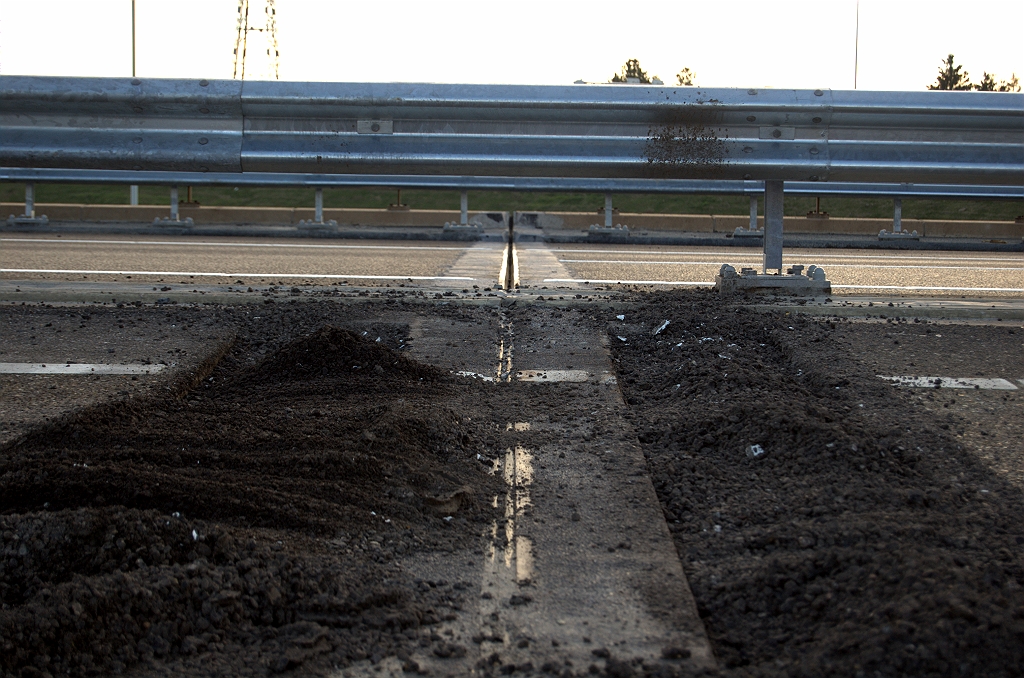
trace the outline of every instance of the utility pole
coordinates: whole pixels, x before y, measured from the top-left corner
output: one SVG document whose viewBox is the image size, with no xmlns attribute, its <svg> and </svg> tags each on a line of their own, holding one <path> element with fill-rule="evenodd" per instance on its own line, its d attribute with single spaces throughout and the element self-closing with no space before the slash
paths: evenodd
<svg viewBox="0 0 1024 678">
<path fill-rule="evenodd" d="M 132 78 L 136 78 L 136 1 L 132 0 L 131 4 L 132 8 Z M 139 205 L 139 189 L 138 185 L 130 185 L 130 205 Z"/>
<path fill-rule="evenodd" d="M 857 90 L 857 83 L 859 60 L 859 0 L 856 3 L 855 36 L 855 62 L 854 85 L 854 89 Z"/>
</svg>

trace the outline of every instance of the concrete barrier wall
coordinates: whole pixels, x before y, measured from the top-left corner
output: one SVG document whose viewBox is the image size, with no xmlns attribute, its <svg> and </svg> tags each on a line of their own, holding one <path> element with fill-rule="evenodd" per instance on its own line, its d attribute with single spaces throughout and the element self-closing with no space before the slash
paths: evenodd
<svg viewBox="0 0 1024 678">
<path fill-rule="evenodd" d="M 732 233 L 736 227 L 749 227 L 749 215 L 676 215 L 616 213 L 612 223 L 629 225 L 631 231 L 670 231 L 700 233 Z M 313 208 L 189 206 L 183 204 L 180 208 L 181 218 L 191 217 L 196 224 L 263 224 L 296 225 L 301 220 L 313 220 Z M 51 221 L 120 222 L 151 223 L 154 219 L 169 216 L 169 207 L 153 205 L 36 204 L 36 215 L 47 215 Z M 387 227 L 417 226 L 440 227 L 446 222 L 459 222 L 460 212 L 453 210 L 323 209 L 324 220 L 334 219 L 341 225 Z M 925 237 L 971 237 L 987 239 L 1012 239 L 1024 237 L 1024 224 L 1010 221 L 1001 222 L 903 219 L 903 230 L 916 230 Z M 875 235 L 882 229 L 892 230 L 892 219 L 831 218 L 822 220 L 803 217 L 785 217 L 784 229 L 788 233 L 817 233 Z M 591 224 L 604 224 L 603 214 L 568 212 L 516 212 L 516 222 L 557 230 L 587 230 Z M 0 203 L 0 218 L 23 213 L 24 203 Z M 482 218 L 489 213 L 472 212 L 470 217 Z"/>
</svg>

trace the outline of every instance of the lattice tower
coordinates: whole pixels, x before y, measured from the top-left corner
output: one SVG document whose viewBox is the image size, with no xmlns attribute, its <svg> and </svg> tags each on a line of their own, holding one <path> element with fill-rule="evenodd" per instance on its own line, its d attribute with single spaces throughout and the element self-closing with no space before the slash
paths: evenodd
<svg viewBox="0 0 1024 678">
<path fill-rule="evenodd" d="M 234 52 L 234 66 L 233 79 L 244 79 L 248 76 L 275 80 L 279 79 L 279 52 L 276 28 L 276 15 L 275 0 L 239 0 L 236 30 L 236 42 Z M 265 55 L 265 60 L 259 59 L 266 65 L 266 71 L 261 72 L 249 59 L 248 55 L 250 50 L 255 54 Z M 262 5 L 263 11 L 261 20 L 259 9 Z"/>
</svg>

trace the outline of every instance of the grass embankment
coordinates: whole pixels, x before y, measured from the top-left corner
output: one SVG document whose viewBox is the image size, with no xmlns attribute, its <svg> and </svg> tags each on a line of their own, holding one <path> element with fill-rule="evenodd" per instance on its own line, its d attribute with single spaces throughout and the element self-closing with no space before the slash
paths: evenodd
<svg viewBox="0 0 1024 678">
<path fill-rule="evenodd" d="M 604 205 L 601 194 L 470 191 L 469 202 L 472 211 L 542 211 L 595 212 Z M 621 194 L 614 197 L 615 207 L 621 212 L 679 214 L 749 214 L 749 200 L 742 196 L 633 195 Z M 1010 221 L 1024 213 L 1024 201 L 1005 201 L 903 200 L 903 217 L 907 219 L 943 219 L 997 221 Z M 313 190 L 293 188 L 195 187 L 192 199 L 205 206 L 313 207 Z M 40 184 L 36 186 L 36 203 L 107 204 L 128 204 L 128 186 Z M 324 208 L 385 208 L 396 201 L 396 191 L 388 189 L 324 189 Z M 822 198 L 820 208 L 834 217 L 892 218 L 893 202 L 887 199 L 862 199 Z M 459 193 L 454 191 L 409 190 L 402 192 L 402 202 L 414 209 L 459 209 Z M 165 205 L 169 198 L 168 188 L 141 186 L 140 204 Z M 815 208 L 814 198 L 787 197 L 785 205 L 785 215 L 800 216 Z M 24 185 L 6 183 L 0 185 L 0 202 L 21 202 L 24 198 Z M 179 198 L 186 199 L 185 187 L 181 187 Z"/>
</svg>

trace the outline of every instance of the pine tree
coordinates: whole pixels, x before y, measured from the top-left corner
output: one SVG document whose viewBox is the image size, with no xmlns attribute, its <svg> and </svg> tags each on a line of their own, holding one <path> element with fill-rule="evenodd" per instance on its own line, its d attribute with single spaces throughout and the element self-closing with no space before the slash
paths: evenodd
<svg viewBox="0 0 1024 678">
<path fill-rule="evenodd" d="M 927 86 L 931 90 L 949 90 L 964 91 L 973 89 L 974 87 L 969 80 L 968 73 L 962 70 L 962 66 L 954 65 L 954 55 L 950 53 L 939 69 L 937 80 L 934 84 Z"/>
</svg>

